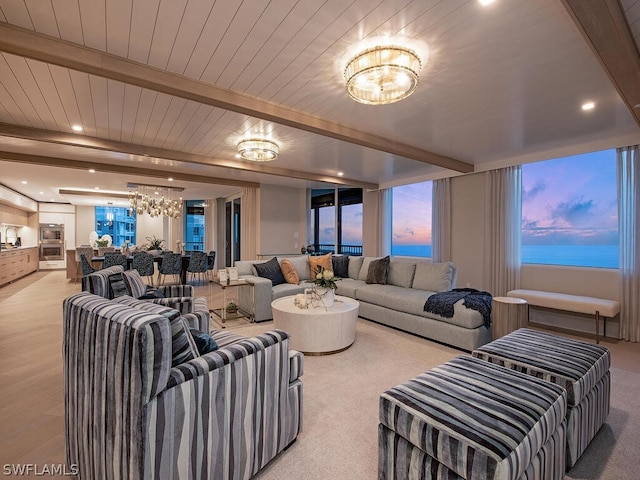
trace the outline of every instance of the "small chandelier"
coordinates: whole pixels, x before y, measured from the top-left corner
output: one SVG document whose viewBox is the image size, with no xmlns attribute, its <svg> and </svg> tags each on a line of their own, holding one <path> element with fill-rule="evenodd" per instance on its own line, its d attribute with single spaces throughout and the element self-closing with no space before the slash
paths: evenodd
<svg viewBox="0 0 640 480">
<path fill-rule="evenodd" d="M 171 198 L 173 191 L 183 191 L 184 189 L 180 187 L 158 187 L 149 185 L 128 183 L 126 187 L 137 189 L 129 194 L 129 213 L 131 216 L 134 212 L 138 215 L 148 214 L 151 218 L 162 216 L 168 218 L 179 218 L 182 207 L 182 197 L 176 200 Z"/>
<path fill-rule="evenodd" d="M 394 46 L 379 46 L 365 50 L 354 57 L 348 63 L 344 72 L 347 91 L 350 97 L 361 103 L 375 105 L 387 104 L 396 102 L 407 97 L 416 89 L 419 79 L 419 72 L 421 68 L 421 60 L 413 50 L 404 47 Z"/>
<path fill-rule="evenodd" d="M 272 161 L 276 159 L 279 153 L 279 146 L 274 142 L 265 138 L 248 138 L 240 141 L 237 146 L 240 157 L 244 159 L 259 162 L 263 162 Z"/>
</svg>

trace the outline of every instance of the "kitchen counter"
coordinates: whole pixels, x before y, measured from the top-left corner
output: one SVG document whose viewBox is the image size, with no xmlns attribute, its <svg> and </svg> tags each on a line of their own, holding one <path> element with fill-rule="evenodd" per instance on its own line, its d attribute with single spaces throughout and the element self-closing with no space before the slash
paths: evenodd
<svg viewBox="0 0 640 480">
<path fill-rule="evenodd" d="M 14 281 L 38 270 L 39 262 L 39 248 L 36 246 L 32 247 L 20 247 L 5 249 L 0 250 L 0 286 Z"/>
</svg>

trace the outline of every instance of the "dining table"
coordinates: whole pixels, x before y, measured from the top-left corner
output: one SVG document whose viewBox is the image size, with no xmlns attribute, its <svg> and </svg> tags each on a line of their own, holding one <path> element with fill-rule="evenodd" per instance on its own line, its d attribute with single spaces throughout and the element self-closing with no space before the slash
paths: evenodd
<svg viewBox="0 0 640 480">
<path fill-rule="evenodd" d="M 190 254 L 182 254 L 182 265 L 180 278 L 182 284 L 186 284 L 186 278 L 187 270 L 191 256 Z M 104 261 L 104 256 L 97 255 L 92 257 L 90 261 L 93 263 L 102 264 Z M 162 263 L 163 257 L 162 253 L 158 255 L 153 255 L 154 262 L 158 264 L 159 267 Z M 126 255 L 127 263 L 127 269 L 130 269 L 132 264 L 133 259 L 133 255 Z M 211 261 L 212 255 L 207 254 L 208 261 Z"/>
</svg>

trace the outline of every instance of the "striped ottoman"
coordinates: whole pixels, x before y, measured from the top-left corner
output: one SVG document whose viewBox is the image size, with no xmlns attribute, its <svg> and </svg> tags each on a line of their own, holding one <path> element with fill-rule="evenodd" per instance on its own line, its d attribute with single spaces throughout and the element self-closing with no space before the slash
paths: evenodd
<svg viewBox="0 0 640 480">
<path fill-rule="evenodd" d="M 565 338 L 555 335 L 524 328 L 515 331 L 472 352 L 474 357 L 529 374 L 560 385 L 568 391 L 567 428 L 567 469 L 572 468 L 609 415 L 610 403 L 610 351 L 602 346 Z"/>
<path fill-rule="evenodd" d="M 563 478 L 565 461 L 566 391 L 560 386 L 468 356 L 461 356 L 382 393 L 380 400 L 378 479 L 501 479 L 554 480 Z"/>
</svg>

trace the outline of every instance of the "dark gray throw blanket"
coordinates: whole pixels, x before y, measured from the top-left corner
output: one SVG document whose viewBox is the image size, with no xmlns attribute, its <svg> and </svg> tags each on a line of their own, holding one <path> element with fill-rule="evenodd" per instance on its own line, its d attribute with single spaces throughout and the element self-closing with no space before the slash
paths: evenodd
<svg viewBox="0 0 640 480">
<path fill-rule="evenodd" d="M 471 288 L 458 288 L 450 291 L 442 292 L 431 295 L 427 300 L 424 306 L 424 311 L 437 314 L 447 318 L 453 317 L 454 313 L 454 304 L 461 299 L 465 299 L 463 305 L 468 308 L 479 311 L 482 315 L 485 326 L 489 327 L 491 323 L 491 312 L 492 296 L 490 293 Z"/>
</svg>

